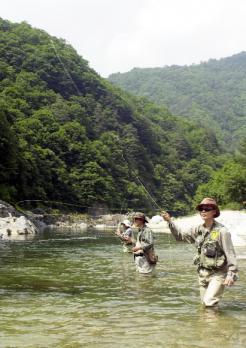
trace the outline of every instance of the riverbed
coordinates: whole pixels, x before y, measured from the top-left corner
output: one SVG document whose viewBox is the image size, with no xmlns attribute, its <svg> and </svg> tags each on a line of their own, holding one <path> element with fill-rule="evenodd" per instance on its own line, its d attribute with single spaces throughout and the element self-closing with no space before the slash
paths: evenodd
<svg viewBox="0 0 246 348">
<path fill-rule="evenodd" d="M 245 348 L 246 341 L 246 247 L 236 247 L 240 269 L 240 279 L 234 287 L 227 289 L 218 312 L 205 310 L 200 306 L 196 270 L 192 263 L 194 246 L 175 242 L 170 234 L 155 233 L 157 250 L 160 259 L 153 277 L 143 276 L 136 274 L 132 255 L 123 253 L 120 241 L 109 231 L 91 230 L 82 231 L 47 230 L 30 240 L 18 241 L 2 241 L 0 247 L 0 347 L 36 347 L 98 347 L 102 348 L 123 347 L 206 348 L 210 347 L 237 348 Z"/>
</svg>

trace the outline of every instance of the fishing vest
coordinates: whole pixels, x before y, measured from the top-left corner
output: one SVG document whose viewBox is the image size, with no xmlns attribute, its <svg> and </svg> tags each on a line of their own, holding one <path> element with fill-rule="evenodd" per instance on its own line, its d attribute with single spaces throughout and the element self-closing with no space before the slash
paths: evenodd
<svg viewBox="0 0 246 348">
<path fill-rule="evenodd" d="M 208 232 L 199 234 L 195 242 L 197 249 L 197 254 L 194 259 L 194 264 L 199 266 L 197 268 L 204 268 L 212 270 L 220 269 L 225 265 L 226 261 L 226 257 L 223 251 L 218 242 L 220 234 L 220 231 L 213 229 L 210 233 Z"/>
</svg>

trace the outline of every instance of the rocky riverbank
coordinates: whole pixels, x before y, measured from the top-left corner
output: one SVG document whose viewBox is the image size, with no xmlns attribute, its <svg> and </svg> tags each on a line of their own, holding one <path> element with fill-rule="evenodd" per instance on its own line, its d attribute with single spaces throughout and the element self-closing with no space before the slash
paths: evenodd
<svg viewBox="0 0 246 348">
<path fill-rule="evenodd" d="M 121 214 L 113 214 L 115 215 L 108 214 L 96 216 L 90 216 L 86 214 L 83 215 L 79 214 L 48 214 L 40 209 L 39 209 L 34 213 L 29 211 L 21 212 L 17 210 L 11 205 L 6 202 L 0 200 L 0 239 L 18 239 L 32 236 L 46 228 L 86 229 L 91 227 L 102 230 L 111 228 L 113 229 L 117 227 L 120 221 L 121 221 L 127 217 Z"/>
<path fill-rule="evenodd" d="M 0 239 L 20 239 L 31 238 L 46 228 L 80 230 L 85 230 L 88 228 L 92 228 L 100 230 L 116 229 L 120 222 L 126 219 L 132 220 L 131 215 L 117 214 L 90 215 L 88 214 L 55 214 L 49 213 L 39 208 L 32 211 L 28 211 L 22 212 L 15 209 L 12 205 L 0 200 Z M 160 216 L 154 216 L 149 220 L 149 225 L 153 232 L 170 232 L 167 227 L 167 225 Z"/>
</svg>

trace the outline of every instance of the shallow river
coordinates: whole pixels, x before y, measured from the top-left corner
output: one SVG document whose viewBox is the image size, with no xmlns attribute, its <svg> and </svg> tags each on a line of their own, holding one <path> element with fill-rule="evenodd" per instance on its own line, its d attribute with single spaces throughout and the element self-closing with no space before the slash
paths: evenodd
<svg viewBox="0 0 246 348">
<path fill-rule="evenodd" d="M 194 246 L 175 242 L 169 234 L 156 234 L 156 244 L 160 260 L 154 277 L 136 275 L 132 255 L 123 253 L 118 239 L 108 232 L 91 231 L 84 232 L 69 232 L 47 231 L 30 241 L 1 242 L 0 247 L 0 347 L 105 347 L 135 347 L 193 348 L 224 347 L 246 348 L 246 247 L 236 247 L 239 258 L 240 280 L 236 285 L 226 291 L 219 312 L 206 311 L 200 307 L 195 266 L 192 265 Z"/>
</svg>

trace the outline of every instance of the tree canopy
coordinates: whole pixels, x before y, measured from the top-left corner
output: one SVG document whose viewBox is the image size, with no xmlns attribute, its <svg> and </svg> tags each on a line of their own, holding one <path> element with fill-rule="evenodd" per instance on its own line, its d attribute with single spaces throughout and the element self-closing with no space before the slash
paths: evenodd
<svg viewBox="0 0 246 348">
<path fill-rule="evenodd" d="M 198 126 L 194 123 L 172 115 L 167 108 L 156 105 L 144 98 L 130 95 L 99 76 L 75 50 L 63 40 L 52 37 L 42 30 L 34 29 L 25 22 L 16 24 L 0 19 L 0 191 L 1 199 L 14 203 L 21 200 L 46 200 L 68 202 L 86 209 L 96 204 L 106 205 L 111 211 L 122 211 L 128 209 L 144 210 L 157 208 L 150 196 L 160 207 L 182 213 L 186 213 L 190 211 L 195 193 L 199 185 L 208 182 L 215 171 L 222 166 L 221 148 L 213 130 Z"/>
</svg>

